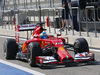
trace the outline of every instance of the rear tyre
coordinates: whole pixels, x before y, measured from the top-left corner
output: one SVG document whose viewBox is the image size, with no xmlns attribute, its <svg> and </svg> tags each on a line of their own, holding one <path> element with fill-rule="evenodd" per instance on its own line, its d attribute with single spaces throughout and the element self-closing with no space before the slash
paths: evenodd
<svg viewBox="0 0 100 75">
<path fill-rule="evenodd" d="M 75 40 L 74 45 L 75 54 L 85 52 L 89 52 L 89 47 L 87 41 L 83 38 L 79 38 Z"/>
<path fill-rule="evenodd" d="M 18 53 L 18 45 L 16 43 L 15 39 L 6 39 L 4 43 L 4 49 L 3 47 L 4 53 L 4 55 L 6 59 L 15 59 L 16 57 L 17 51 Z"/>
<path fill-rule="evenodd" d="M 33 42 L 29 44 L 28 47 L 28 62 L 31 67 L 35 67 L 36 65 L 36 56 L 41 56 L 42 55 L 42 51 L 39 43 L 37 42 Z"/>
</svg>

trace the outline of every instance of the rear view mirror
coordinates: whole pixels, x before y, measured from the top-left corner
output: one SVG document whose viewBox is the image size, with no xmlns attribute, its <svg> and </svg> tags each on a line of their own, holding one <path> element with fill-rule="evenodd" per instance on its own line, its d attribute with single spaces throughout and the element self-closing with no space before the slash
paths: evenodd
<svg viewBox="0 0 100 75">
<path fill-rule="evenodd" d="M 61 34 L 57 34 L 57 36 L 61 36 Z"/>
<path fill-rule="evenodd" d="M 34 38 L 38 38 L 40 36 L 36 35 L 35 34 Z"/>
</svg>

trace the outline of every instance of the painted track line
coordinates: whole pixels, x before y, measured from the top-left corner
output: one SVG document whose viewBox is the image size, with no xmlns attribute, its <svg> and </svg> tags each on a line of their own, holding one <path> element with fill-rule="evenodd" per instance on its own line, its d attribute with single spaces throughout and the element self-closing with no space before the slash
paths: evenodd
<svg viewBox="0 0 100 75">
<path fill-rule="evenodd" d="M 2 63 L 13 67 L 24 71 L 30 73 L 34 75 L 46 75 L 44 74 L 30 69 L 16 64 L 2 60 L 3 59 L 0 59 L 0 63 Z"/>
<path fill-rule="evenodd" d="M 90 49 L 90 51 L 100 52 L 100 50 L 94 49 Z"/>
<path fill-rule="evenodd" d="M 10 38 L 15 39 L 15 37 L 6 36 L 0 35 L 0 37 L 6 38 Z M 22 40 L 26 40 L 28 39 L 20 38 L 18 39 Z"/>
</svg>

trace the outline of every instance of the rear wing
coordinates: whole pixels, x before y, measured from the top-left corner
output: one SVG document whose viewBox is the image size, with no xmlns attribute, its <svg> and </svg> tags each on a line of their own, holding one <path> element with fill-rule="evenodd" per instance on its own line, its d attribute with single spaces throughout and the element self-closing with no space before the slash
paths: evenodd
<svg viewBox="0 0 100 75">
<path fill-rule="evenodd" d="M 38 26 L 41 26 L 46 23 L 42 22 L 39 22 L 41 23 L 31 24 L 27 24 L 19 25 L 15 26 L 15 32 L 16 30 L 19 31 L 30 31 L 35 29 L 37 25 Z"/>
<path fill-rule="evenodd" d="M 15 39 L 18 44 L 19 42 L 19 32 L 22 31 L 31 31 L 35 29 L 37 25 L 38 24 L 26 24 L 22 25 L 19 25 L 15 26 Z M 27 39 L 28 37 L 28 32 L 27 34 Z"/>
<path fill-rule="evenodd" d="M 28 31 L 26 32 L 34 30 L 36 27 L 37 26 L 41 26 L 46 23 L 42 22 L 39 22 L 41 23 L 32 24 L 28 24 L 18 25 L 15 26 L 15 39 L 18 44 L 19 42 L 19 32 L 22 31 Z M 27 40 L 28 38 L 28 32 L 27 34 Z"/>
<path fill-rule="evenodd" d="M 29 31 L 34 30 L 37 25 L 38 24 L 25 24 L 23 25 L 18 25 L 14 28 L 17 29 L 19 31 Z M 15 29 L 15 31 L 16 31 L 16 30 Z"/>
</svg>

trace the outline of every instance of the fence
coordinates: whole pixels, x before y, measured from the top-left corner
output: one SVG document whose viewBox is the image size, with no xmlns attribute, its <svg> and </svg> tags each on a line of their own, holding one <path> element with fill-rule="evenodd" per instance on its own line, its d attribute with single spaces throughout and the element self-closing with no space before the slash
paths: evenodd
<svg viewBox="0 0 100 75">
<path fill-rule="evenodd" d="M 58 29 L 56 26 L 56 18 L 60 19 L 58 20 L 59 24 L 59 29 L 61 26 L 61 21 L 60 23 L 61 15 L 61 10 L 63 9 L 61 4 L 61 0 L 11 0 L 13 1 L 9 0 L 5 0 L 5 5 L 3 9 L 5 9 L 1 11 L 3 18 L 2 16 L 3 21 L 1 25 L 2 29 L 7 29 L 11 30 L 15 29 L 12 27 L 15 25 L 21 24 L 32 23 L 41 22 L 39 21 L 44 22 L 45 22 L 44 28 L 46 25 L 47 20 L 45 19 L 49 18 L 49 33 L 51 33 L 51 28 L 55 29 L 54 30 L 54 34 L 58 33 L 57 32 L 56 30 Z M 82 33 L 85 31 L 88 38 L 91 34 L 95 35 L 95 37 L 99 37 L 99 32 L 96 31 L 98 31 L 100 27 L 99 28 L 100 20 L 99 14 L 98 12 L 96 13 L 99 9 L 99 8 L 94 9 L 96 8 L 93 6 L 87 6 L 85 9 L 85 15 L 81 17 L 79 17 L 83 14 L 81 14 L 81 10 L 77 7 L 72 7 L 70 8 L 71 12 L 70 12 L 72 17 L 71 19 L 72 35 L 76 35 L 75 34 L 76 31 L 74 30 L 75 26 L 74 24 L 73 26 L 73 16 L 72 12 L 75 10 L 77 12 L 76 16 L 78 17 L 76 18 L 74 19 L 77 19 L 77 23 L 79 31 L 77 33 L 79 33 L 79 36 L 82 36 Z M 88 10 L 91 10 L 91 14 L 93 11 L 92 19 L 94 20 L 90 21 L 89 20 Z M 90 27 L 91 22 L 93 24 L 92 27 L 94 32 L 90 32 L 91 26 Z M 66 35 L 68 35 L 68 32 L 66 28 Z M 98 19 L 98 21 L 96 21 L 96 16 Z M 83 17 L 85 20 L 80 19 Z M 41 14 L 40 12 L 41 10 Z M 84 13 L 84 10 L 83 11 Z"/>
</svg>

